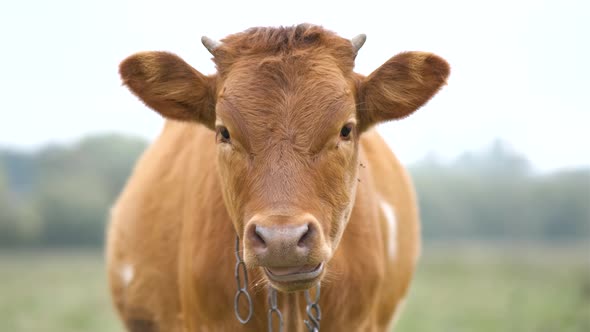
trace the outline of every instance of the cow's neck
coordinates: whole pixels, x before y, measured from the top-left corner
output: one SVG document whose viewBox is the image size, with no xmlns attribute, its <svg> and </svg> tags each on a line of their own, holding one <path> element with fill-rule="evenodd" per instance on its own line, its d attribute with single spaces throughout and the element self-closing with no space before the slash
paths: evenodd
<svg viewBox="0 0 590 332">
<path fill-rule="evenodd" d="M 305 307 L 305 303 L 300 300 L 300 293 L 279 293 L 278 296 L 283 299 L 280 301 L 281 305 L 281 310 L 283 314 L 284 318 L 284 331 L 302 331 L 303 317 L 301 313 L 301 307 Z"/>
</svg>

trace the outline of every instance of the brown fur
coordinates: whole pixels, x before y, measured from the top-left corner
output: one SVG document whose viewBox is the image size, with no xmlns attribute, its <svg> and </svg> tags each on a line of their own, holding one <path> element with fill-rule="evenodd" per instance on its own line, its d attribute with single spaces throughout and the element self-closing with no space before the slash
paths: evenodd
<svg viewBox="0 0 590 332">
<path fill-rule="evenodd" d="M 405 297 L 419 252 L 419 226 L 415 199 L 409 177 L 376 132 L 368 129 L 376 123 L 407 116 L 426 102 L 445 82 L 450 69 L 444 60 L 430 53 L 408 52 L 395 56 L 366 78 L 353 72 L 355 53 L 349 41 L 317 26 L 301 25 L 287 28 L 256 28 L 227 37 L 221 46 L 213 51 L 218 73 L 209 77 L 204 76 L 174 55 L 161 52 L 139 53 L 125 60 L 119 69 L 124 82 L 145 103 L 167 118 L 186 122 L 168 121 L 160 137 L 144 154 L 112 212 L 107 251 L 110 281 L 115 305 L 130 329 L 145 324 L 158 331 L 263 331 L 266 325 L 266 296 L 268 280 L 259 266 L 272 265 L 255 254 L 246 234 L 254 222 L 273 226 L 294 225 L 313 215 L 319 231 L 307 256 L 294 259 L 289 266 L 328 262 L 321 279 L 322 331 L 386 331 L 399 302 Z M 237 233 L 242 240 L 243 254 L 249 269 L 255 314 L 251 322 L 241 326 L 233 316 L 233 297 L 235 291 L 233 245 Z M 305 303 L 301 290 L 313 284 L 270 284 L 280 290 L 279 303 L 289 331 L 302 331 Z M 393 207 L 397 226 L 396 238 L 390 238 L 384 202 Z M 198 123 L 210 128 L 225 126 L 231 135 L 229 142 Z M 340 129 L 347 124 L 354 125 L 350 138 L 340 138 Z M 133 275 L 128 284 L 122 272 L 128 266 L 132 267 Z M 389 257 L 389 242 L 394 244 L 395 256 Z"/>
</svg>

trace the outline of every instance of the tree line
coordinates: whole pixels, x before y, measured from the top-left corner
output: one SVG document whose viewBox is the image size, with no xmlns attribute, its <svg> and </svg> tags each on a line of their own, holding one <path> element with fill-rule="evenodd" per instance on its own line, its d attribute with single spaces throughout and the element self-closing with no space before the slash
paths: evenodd
<svg viewBox="0 0 590 332">
<path fill-rule="evenodd" d="M 424 236 L 429 239 L 448 240 L 479 240 L 576 241 L 590 239 L 590 168 L 562 170 L 546 174 L 537 173 L 528 160 L 501 141 L 496 141 L 484 150 L 467 153 L 450 162 L 442 162 L 432 155 L 409 167 L 418 193 Z M 109 208 L 124 185 L 135 162 L 147 145 L 142 139 L 118 135 L 103 135 L 84 138 L 73 145 L 51 145 L 34 152 L 24 152 L 0 148 L 0 247 L 102 247 Z"/>
<path fill-rule="evenodd" d="M 449 163 L 442 163 L 433 158 L 428 158 L 414 165 L 410 169 L 417 188 L 423 224 L 423 234 L 427 238 L 458 240 L 549 241 L 590 241 L 590 167 L 565 169 L 548 173 L 538 173 L 524 156 L 514 151 L 507 144 L 497 140 L 481 151 L 466 153 Z"/>
</svg>

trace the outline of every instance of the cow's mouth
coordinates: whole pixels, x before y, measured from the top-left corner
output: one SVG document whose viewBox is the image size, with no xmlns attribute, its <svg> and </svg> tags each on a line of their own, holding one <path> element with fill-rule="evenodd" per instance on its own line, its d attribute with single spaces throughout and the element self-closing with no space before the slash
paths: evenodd
<svg viewBox="0 0 590 332">
<path fill-rule="evenodd" d="M 324 267 L 324 263 L 323 262 L 315 266 L 309 265 L 290 267 L 265 267 L 264 269 L 268 277 L 271 281 L 280 283 L 301 282 L 305 282 L 313 280 L 320 276 L 323 271 Z"/>
</svg>

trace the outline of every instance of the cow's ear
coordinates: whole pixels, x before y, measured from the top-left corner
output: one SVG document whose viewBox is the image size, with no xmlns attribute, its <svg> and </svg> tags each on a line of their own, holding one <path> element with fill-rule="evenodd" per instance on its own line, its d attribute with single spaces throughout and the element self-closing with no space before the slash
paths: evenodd
<svg viewBox="0 0 590 332">
<path fill-rule="evenodd" d="M 406 52 L 394 56 L 367 77 L 360 82 L 359 95 L 360 102 L 358 112 L 360 130 L 363 131 L 375 124 L 381 122 L 406 117 L 424 104 L 445 84 L 450 72 L 450 68 L 447 62 L 434 54 L 421 52 Z"/>
<path fill-rule="evenodd" d="M 210 128 L 214 128 L 215 118 L 215 77 L 208 77 L 197 71 L 176 55 L 165 52 L 142 52 L 129 57 L 122 62 L 119 69 L 124 84 L 147 105 L 166 118 L 185 121 L 194 121 L 199 122 Z"/>
</svg>

